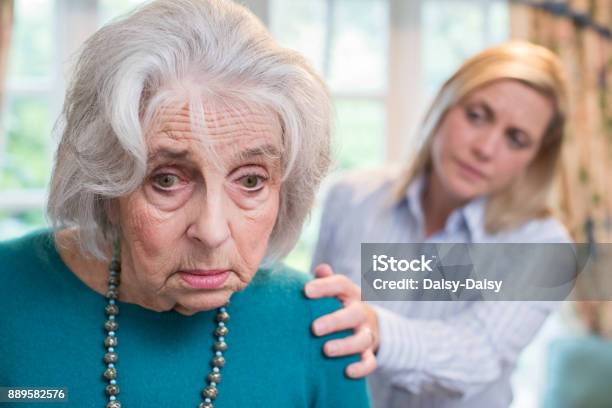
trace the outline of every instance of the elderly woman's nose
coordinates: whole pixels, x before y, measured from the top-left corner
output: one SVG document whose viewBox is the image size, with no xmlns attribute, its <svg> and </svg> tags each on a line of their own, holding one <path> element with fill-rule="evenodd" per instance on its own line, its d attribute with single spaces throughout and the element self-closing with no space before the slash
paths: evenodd
<svg viewBox="0 0 612 408">
<path fill-rule="evenodd" d="M 191 218 L 187 233 L 189 237 L 202 243 L 211 248 L 216 248 L 225 242 L 230 235 L 229 222 L 223 201 L 220 197 L 206 197 L 203 202 L 194 209 L 194 214 Z"/>
</svg>

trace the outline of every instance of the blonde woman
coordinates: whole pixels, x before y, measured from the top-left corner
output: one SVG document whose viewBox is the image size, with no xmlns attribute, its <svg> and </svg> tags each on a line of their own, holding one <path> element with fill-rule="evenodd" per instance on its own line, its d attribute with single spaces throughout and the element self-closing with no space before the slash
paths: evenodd
<svg viewBox="0 0 612 408">
<path fill-rule="evenodd" d="M 564 75 L 559 61 L 550 50 L 528 43 L 511 42 L 486 50 L 470 59 L 442 86 L 421 127 L 422 145 L 406 169 L 351 174 L 333 186 L 326 200 L 319 238 L 313 262 L 318 279 L 306 285 L 306 294 L 312 298 L 333 296 L 343 301 L 345 308 L 315 320 L 313 331 L 320 335 L 348 328 L 354 328 L 353 336 L 327 342 L 323 350 L 329 355 L 338 356 L 360 351 L 363 359 L 348 367 L 350 376 L 368 375 L 375 368 L 374 351 L 379 369 L 369 378 L 373 399 L 376 407 L 507 407 L 512 400 L 510 376 L 520 352 L 532 339 L 554 306 L 545 302 L 375 302 L 369 304 L 360 301 L 360 242 L 567 242 L 570 238 L 561 223 L 551 216 L 547 200 L 562 146 L 567 106 Z"/>
</svg>

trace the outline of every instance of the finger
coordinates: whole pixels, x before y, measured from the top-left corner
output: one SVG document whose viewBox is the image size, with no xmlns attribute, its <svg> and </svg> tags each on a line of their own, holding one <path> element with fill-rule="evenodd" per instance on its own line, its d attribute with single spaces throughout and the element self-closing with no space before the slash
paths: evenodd
<svg viewBox="0 0 612 408">
<path fill-rule="evenodd" d="M 312 323 L 312 329 L 315 335 L 320 336 L 339 331 L 349 329 L 356 328 L 366 322 L 366 315 L 360 303 L 354 303 L 350 305 L 331 313 L 318 318 Z"/>
<path fill-rule="evenodd" d="M 328 277 L 321 278 L 308 282 L 305 286 L 305 293 L 310 298 L 333 297 L 339 297 L 342 301 L 347 300 L 360 300 L 361 296 L 361 289 L 346 276 L 334 274 Z"/>
<path fill-rule="evenodd" d="M 322 263 L 324 264 L 319 264 L 315 269 L 314 271 L 316 278 L 322 278 L 330 276 L 334 274 L 334 273 L 330 265 L 328 264 Z"/>
<path fill-rule="evenodd" d="M 331 357 L 335 357 L 356 354 L 361 354 L 373 346 L 373 336 L 371 331 L 367 328 L 363 328 L 352 335 L 344 338 L 327 341 L 324 346 L 324 351 L 327 356 Z"/>
<path fill-rule="evenodd" d="M 366 376 L 373 372 L 376 369 L 377 365 L 376 359 L 371 349 L 369 349 L 363 353 L 361 361 L 354 363 L 350 364 L 346 369 L 346 373 L 349 377 L 354 378 L 361 378 Z"/>
</svg>

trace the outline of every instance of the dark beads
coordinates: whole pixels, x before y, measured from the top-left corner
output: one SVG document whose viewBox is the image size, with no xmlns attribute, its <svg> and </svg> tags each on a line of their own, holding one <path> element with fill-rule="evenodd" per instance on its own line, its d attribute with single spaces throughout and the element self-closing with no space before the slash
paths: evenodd
<svg viewBox="0 0 612 408">
<path fill-rule="evenodd" d="M 106 406 L 106 408 L 121 408 L 121 403 L 117 400 L 113 400 L 115 401 L 110 401 Z"/>
<path fill-rule="evenodd" d="M 116 347 L 118 344 L 118 340 L 116 336 L 107 336 L 105 339 L 104 343 L 105 347 Z"/>
<path fill-rule="evenodd" d="M 115 320 L 107 320 L 105 323 L 104 328 L 108 331 L 116 331 L 118 328 L 118 322 Z"/>
<path fill-rule="evenodd" d="M 104 377 L 108 380 L 112 380 L 116 378 L 117 374 L 116 369 L 114 368 L 107 368 L 104 372 Z"/>
<path fill-rule="evenodd" d="M 117 305 L 113 304 L 108 304 L 105 308 L 106 314 L 109 315 L 116 315 L 119 313 L 119 309 Z"/>
<path fill-rule="evenodd" d="M 225 322 L 229 321 L 230 315 L 229 317 L 229 313 L 225 312 L 218 312 L 218 314 L 216 316 L 216 320 L 219 322 Z"/>
<path fill-rule="evenodd" d="M 120 391 L 119 386 L 115 384 L 108 384 L 106 388 L 106 394 L 110 396 L 113 395 L 118 395 Z"/>
<path fill-rule="evenodd" d="M 218 372 L 212 372 L 208 374 L 207 379 L 209 382 L 220 383 L 221 381 L 221 374 Z"/>
<path fill-rule="evenodd" d="M 112 363 L 113 364 L 117 362 L 118 361 L 118 357 L 117 353 L 113 352 L 106 352 L 104 356 L 104 362 L 108 364 Z"/>
<path fill-rule="evenodd" d="M 225 364 L 225 360 L 223 356 L 215 356 L 212 360 L 212 365 L 216 367 L 223 367 Z"/>
<path fill-rule="evenodd" d="M 111 383 L 105 387 L 106 394 L 109 396 L 109 401 L 106 405 L 106 408 L 122 408 L 121 403 L 115 398 L 120 392 L 119 386 L 116 384 L 117 372 L 114 365 L 118 360 L 118 354 L 112 349 L 118 345 L 118 340 L 114 332 L 118 329 L 118 324 L 115 318 L 119 313 L 119 308 L 115 301 L 118 297 L 118 287 L 120 283 L 119 273 L 121 268 L 119 261 L 114 258 L 109 268 L 110 272 L 108 281 L 109 285 L 105 296 L 110 300 L 104 310 L 109 317 L 105 322 L 104 327 L 109 335 L 105 338 L 104 345 L 111 350 L 107 351 L 104 356 L 104 361 L 108 366 L 103 374 L 104 378 Z M 213 368 L 207 377 L 208 384 L 201 393 L 205 400 L 198 405 L 198 408 L 213 408 L 213 400 L 217 399 L 218 393 L 217 385 L 221 382 L 221 378 L 220 368 L 225 365 L 225 359 L 222 354 L 228 347 L 223 338 L 229 333 L 229 329 L 224 324 L 229 321 L 230 317 L 224 306 L 218 310 L 216 317 L 218 324 L 213 334 L 219 338 L 214 344 L 214 349 L 216 354 L 211 361 Z"/>
<path fill-rule="evenodd" d="M 209 398 L 209 399 L 213 400 L 217 397 L 218 391 L 216 387 L 212 386 L 208 386 L 203 390 L 202 394 L 205 398 Z"/>
<path fill-rule="evenodd" d="M 110 268 L 108 268 L 112 271 L 119 272 L 121 271 L 121 266 L 119 261 L 115 259 L 114 258 L 111 262 Z"/>
<path fill-rule="evenodd" d="M 214 350 L 223 352 L 227 350 L 228 346 L 226 342 L 222 341 L 216 341 L 214 345 Z"/>
<path fill-rule="evenodd" d="M 227 327 L 223 326 L 219 326 L 215 329 L 215 333 L 214 333 L 216 337 L 223 337 L 227 335 L 229 331 Z"/>
</svg>

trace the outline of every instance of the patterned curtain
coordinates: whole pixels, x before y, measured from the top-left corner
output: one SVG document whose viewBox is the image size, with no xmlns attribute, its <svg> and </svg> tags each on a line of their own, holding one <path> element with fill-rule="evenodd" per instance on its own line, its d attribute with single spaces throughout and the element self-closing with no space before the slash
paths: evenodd
<svg viewBox="0 0 612 408">
<path fill-rule="evenodd" d="M 612 242 L 612 37 L 612 3 L 608 0 L 565 0 L 541 1 L 514 1 L 511 6 L 512 34 L 514 38 L 526 40 L 545 46 L 560 55 L 569 75 L 570 89 L 570 116 L 568 137 L 563 156 L 563 164 L 557 191 L 558 208 L 575 239 L 579 242 Z"/>
<path fill-rule="evenodd" d="M 6 94 L 5 87 L 5 83 L 8 65 L 8 56 L 11 39 L 12 24 L 13 18 L 13 0 L 0 0 L 0 146 L 2 146 L 3 136 L 2 116 L 4 99 Z"/>
</svg>

